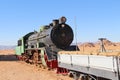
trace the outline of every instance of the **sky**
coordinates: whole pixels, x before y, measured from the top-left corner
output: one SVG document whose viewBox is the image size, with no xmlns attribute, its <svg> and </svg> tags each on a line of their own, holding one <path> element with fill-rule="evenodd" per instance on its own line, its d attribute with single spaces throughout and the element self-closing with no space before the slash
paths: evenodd
<svg viewBox="0 0 120 80">
<path fill-rule="evenodd" d="M 70 25 L 72 28 L 74 32 L 74 39 L 73 43 L 76 42 L 94 42 L 99 40 L 97 39 L 102 37 L 111 40 L 109 41 L 120 42 L 120 0 L 0 0 L 0 45 L 15 45 L 17 44 L 17 40 L 26 34 L 35 30 L 39 31 L 40 26 L 45 25 L 47 25 L 52 22 L 53 19 L 57 19 L 61 17 L 61 16 L 65 16 L 67 18 L 67 22 L 66 23 Z"/>
</svg>

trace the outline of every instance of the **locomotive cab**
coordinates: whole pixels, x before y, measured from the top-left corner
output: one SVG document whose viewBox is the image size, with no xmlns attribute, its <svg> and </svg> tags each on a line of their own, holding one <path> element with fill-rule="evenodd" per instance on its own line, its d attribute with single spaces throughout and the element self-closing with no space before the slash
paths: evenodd
<svg viewBox="0 0 120 80">
<path fill-rule="evenodd" d="M 21 38 L 18 40 L 17 47 L 15 49 L 17 55 L 22 55 L 20 54 L 24 53 L 24 48 L 23 44 L 24 46 L 24 42 L 23 38 Z"/>
<path fill-rule="evenodd" d="M 33 34 L 35 33 L 33 32 L 31 32 L 27 34 L 18 40 L 17 45 L 17 47 L 15 49 L 16 55 L 22 55 L 22 53 L 25 53 L 25 49 L 26 49 L 28 45 L 27 44 L 28 37 Z"/>
</svg>

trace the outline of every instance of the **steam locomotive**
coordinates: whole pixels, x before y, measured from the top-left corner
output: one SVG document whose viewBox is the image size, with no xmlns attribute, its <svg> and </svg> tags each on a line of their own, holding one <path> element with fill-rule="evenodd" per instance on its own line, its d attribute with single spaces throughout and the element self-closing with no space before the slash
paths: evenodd
<svg viewBox="0 0 120 80">
<path fill-rule="evenodd" d="M 65 51 L 68 50 L 76 50 L 76 46 L 70 46 L 71 42 L 72 43 L 74 35 L 73 32 L 72 28 L 67 24 L 66 25 L 66 20 L 68 20 L 64 17 L 62 17 L 59 19 L 52 20 L 54 21 L 48 25 L 43 26 L 39 29 L 38 33 L 37 31 L 31 32 L 27 34 L 18 40 L 18 46 L 16 48 L 16 54 L 20 60 L 25 60 L 23 61 L 29 62 L 35 64 L 41 64 L 45 67 L 47 67 L 51 69 L 56 68 L 58 67 L 57 56 L 58 51 L 65 50 Z"/>
</svg>

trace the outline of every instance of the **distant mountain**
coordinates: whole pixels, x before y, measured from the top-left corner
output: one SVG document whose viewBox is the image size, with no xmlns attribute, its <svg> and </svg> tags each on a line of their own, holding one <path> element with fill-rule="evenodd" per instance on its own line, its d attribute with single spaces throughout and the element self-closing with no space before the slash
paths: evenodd
<svg viewBox="0 0 120 80">
<path fill-rule="evenodd" d="M 101 42 L 99 41 L 95 42 L 85 42 L 79 45 L 79 46 L 83 47 L 81 46 L 87 47 L 91 47 L 100 46 Z M 120 46 L 120 42 L 113 42 L 109 40 L 104 40 L 103 43 L 105 46 Z"/>
<path fill-rule="evenodd" d="M 0 45 L 0 50 L 6 50 L 11 49 L 15 49 L 16 46 L 15 45 L 11 46 L 4 45 Z"/>
<path fill-rule="evenodd" d="M 105 46 L 116 46 L 117 44 L 116 43 L 109 40 L 104 40 L 103 43 Z M 96 45 L 100 45 L 101 42 L 99 41 L 94 44 Z M 118 41 L 118 43 L 119 43 L 119 42 Z"/>
</svg>

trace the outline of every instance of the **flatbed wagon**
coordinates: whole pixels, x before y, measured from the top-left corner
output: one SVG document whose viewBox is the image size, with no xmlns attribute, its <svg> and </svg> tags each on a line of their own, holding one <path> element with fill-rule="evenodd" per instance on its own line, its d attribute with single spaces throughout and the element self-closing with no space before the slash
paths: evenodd
<svg viewBox="0 0 120 80">
<path fill-rule="evenodd" d="M 81 77 L 84 80 L 120 80 L 120 56 L 112 55 L 98 55 L 82 54 L 81 52 L 77 51 L 62 51 L 58 53 L 58 66 L 64 68 L 68 69 L 72 75 L 73 75 L 75 80 L 77 80 Z"/>
</svg>

